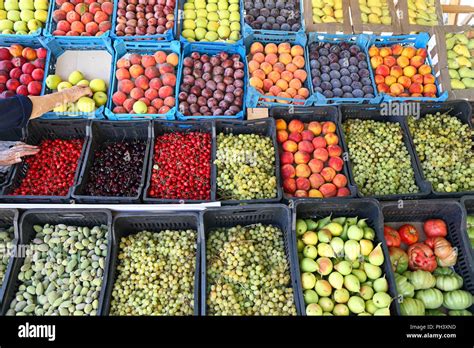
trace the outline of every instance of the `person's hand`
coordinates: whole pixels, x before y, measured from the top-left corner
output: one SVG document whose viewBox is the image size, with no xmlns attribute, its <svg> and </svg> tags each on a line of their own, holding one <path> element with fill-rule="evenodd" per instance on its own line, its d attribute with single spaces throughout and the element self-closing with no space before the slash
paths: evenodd
<svg viewBox="0 0 474 348">
<path fill-rule="evenodd" d="M 74 101 L 76 101 L 82 97 L 87 96 L 92 97 L 93 93 L 90 87 L 86 86 L 75 86 L 65 90 L 73 100 Z"/>
<path fill-rule="evenodd" d="M 0 152 L 0 165 L 7 166 L 12 165 L 18 163 L 22 161 L 21 157 L 33 155 L 37 154 L 39 152 L 39 148 L 36 146 L 28 145 L 22 142 L 20 142 L 8 149 Z"/>
</svg>

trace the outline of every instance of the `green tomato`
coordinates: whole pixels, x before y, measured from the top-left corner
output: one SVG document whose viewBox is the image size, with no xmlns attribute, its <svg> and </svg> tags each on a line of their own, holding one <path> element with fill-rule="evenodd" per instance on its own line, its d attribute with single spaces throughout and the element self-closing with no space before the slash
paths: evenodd
<svg viewBox="0 0 474 348">
<path fill-rule="evenodd" d="M 443 293 L 439 290 L 435 288 L 430 289 L 418 290 L 416 293 L 415 298 L 421 300 L 423 303 L 426 309 L 436 309 L 442 306 L 443 302 Z"/>
<path fill-rule="evenodd" d="M 400 305 L 401 314 L 404 316 L 416 316 L 425 315 L 425 308 L 423 303 L 421 300 L 410 298 L 404 298 L 402 303 Z"/>
<path fill-rule="evenodd" d="M 444 293 L 444 297 L 443 306 L 449 309 L 454 310 L 461 310 L 469 308 L 473 302 L 472 296 L 469 292 L 462 290 L 457 290 Z"/>
</svg>

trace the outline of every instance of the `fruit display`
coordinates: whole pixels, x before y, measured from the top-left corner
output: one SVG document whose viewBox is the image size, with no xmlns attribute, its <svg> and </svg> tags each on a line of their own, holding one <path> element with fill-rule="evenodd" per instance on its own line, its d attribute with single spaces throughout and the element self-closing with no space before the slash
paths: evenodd
<svg viewBox="0 0 474 348">
<path fill-rule="evenodd" d="M 55 36 L 101 36 L 111 29 L 111 21 L 114 8 L 113 2 L 108 0 L 99 0 L 96 2 L 92 0 L 81 1 L 71 0 L 55 0 L 56 8 L 53 13 L 52 18 L 55 24 L 55 28 L 51 34 Z"/>
<path fill-rule="evenodd" d="M 6 98 L 11 97 L 17 94 L 28 96 L 28 95 L 37 96 L 41 94 L 42 86 L 44 77 L 47 54 L 46 48 L 36 48 L 26 47 L 18 44 L 14 44 L 9 47 L 0 47 L 0 98 Z"/>
<path fill-rule="evenodd" d="M 430 26 L 435 26 L 439 24 L 439 19 L 436 12 L 436 4 L 437 0 L 407 0 L 408 12 L 408 18 L 409 24 L 415 25 Z"/>
<path fill-rule="evenodd" d="M 312 17 L 313 23 L 317 24 L 326 23 L 344 23 L 343 0 L 311 0 L 312 12 Z"/>
<path fill-rule="evenodd" d="M 468 124 L 463 124 L 457 117 L 451 116 L 447 113 L 438 113 L 434 114 L 428 114 L 418 120 L 409 116 L 408 123 L 417 155 L 418 155 L 425 178 L 432 184 L 434 191 L 439 192 L 451 192 L 470 191 L 474 190 L 474 141 L 473 143 L 474 134 Z"/>
<path fill-rule="evenodd" d="M 381 47 L 374 46 L 370 47 L 369 52 L 371 67 L 374 73 L 376 83 L 378 92 L 396 97 L 424 97 L 435 98 L 437 94 L 436 79 L 427 59 L 428 54 L 426 48 L 416 48 L 412 46 L 405 46 L 398 44 Z"/>
<path fill-rule="evenodd" d="M 248 53 L 249 85 L 253 87 L 262 95 L 301 100 L 305 100 L 309 97 L 310 93 L 306 87 L 307 73 L 305 67 L 306 64 L 304 52 L 304 47 L 286 42 L 278 44 L 272 43 L 265 44 L 258 42 L 253 42 Z M 301 105 L 305 102 L 299 102 L 286 100 L 275 98 L 267 98 L 271 102 L 275 102 L 287 104 L 290 103 L 297 105 Z"/>
<path fill-rule="evenodd" d="M 108 231 L 106 226 L 74 226 L 45 224 L 32 226 L 36 235 L 28 245 L 33 252 L 26 256 L 18 274 L 19 287 L 6 314 L 10 316 L 14 315 L 21 316 L 29 315 L 42 316 L 56 315 L 67 316 L 98 315 L 99 299 L 102 287 L 106 259 L 108 251 Z"/>
<path fill-rule="evenodd" d="M 176 0 L 118 0 L 117 23 L 115 29 L 116 36 L 139 36 L 160 34 L 164 34 L 173 28 L 175 24 L 175 14 Z"/>
<path fill-rule="evenodd" d="M 13 34 L 24 35 L 33 34 L 45 26 L 48 18 L 48 14 L 49 4 L 48 0 L 5 0 L 0 3 L 0 30 L 1 34 Z"/>
<path fill-rule="evenodd" d="M 390 13 L 390 9 L 388 4 L 388 0 L 359 0 L 359 7 L 361 18 L 362 23 L 367 24 L 375 24 L 392 25 L 392 18 Z"/>
<path fill-rule="evenodd" d="M 79 112 L 88 113 L 92 113 L 98 108 L 105 105 L 108 99 L 107 93 L 108 87 L 105 81 L 101 79 L 87 79 L 82 72 L 76 70 L 70 73 L 67 80 L 56 74 L 50 74 L 46 79 L 46 85 L 52 92 L 61 91 L 74 86 L 89 86 L 94 94 L 92 98 L 86 96 L 82 97 L 75 103 L 68 103 L 57 106 L 52 111 L 60 113 L 68 112 L 75 113 Z"/>
<path fill-rule="evenodd" d="M 166 114 L 176 105 L 175 94 L 175 88 L 177 81 L 177 67 L 179 58 L 177 54 L 173 52 L 169 53 L 162 51 L 157 51 L 152 54 L 141 54 L 135 53 L 127 54 L 117 60 L 115 76 L 117 82 L 117 90 L 112 96 L 113 107 L 112 111 L 117 114 Z"/>
<path fill-rule="evenodd" d="M 309 52 L 311 75 L 314 92 L 320 93 L 326 98 L 374 98 L 375 92 L 368 68 L 367 56 L 358 45 L 347 42 L 334 43 L 324 42 L 313 42 L 309 44 Z"/>
<path fill-rule="evenodd" d="M 298 256 L 300 261 L 301 281 L 304 300 L 307 315 L 324 315 L 347 316 L 351 314 L 360 315 L 390 315 L 390 306 L 392 299 L 388 293 L 389 285 L 383 272 L 384 256 L 381 243 L 374 245 L 375 231 L 367 224 L 366 219 L 360 219 L 356 217 L 336 217 L 328 216 L 320 220 L 310 219 L 297 219 L 296 226 Z"/>
<path fill-rule="evenodd" d="M 185 116 L 234 116 L 243 110 L 244 100 L 244 89 L 246 88 L 244 80 L 245 74 L 245 66 L 239 54 L 229 54 L 225 52 L 221 52 L 213 55 L 203 54 L 197 52 L 193 52 L 183 59 L 183 64 L 182 77 L 180 83 L 180 91 L 178 96 L 179 102 L 178 110 Z"/>
<path fill-rule="evenodd" d="M 75 174 L 79 164 L 79 159 L 83 150 L 84 139 L 78 139 L 66 140 L 60 139 L 44 139 L 38 146 L 40 150 L 38 154 L 25 158 L 26 174 L 17 187 L 12 190 L 10 195 L 21 196 L 29 195 L 36 196 L 67 196 L 74 183 Z"/>
<path fill-rule="evenodd" d="M 298 32 L 301 28 L 301 18 L 302 14 L 300 10 L 300 0 L 292 0 L 288 1 L 282 0 L 246 0 L 244 2 L 245 18 L 245 23 L 249 25 L 252 29 L 275 30 Z"/>
<path fill-rule="evenodd" d="M 153 198 L 170 199 L 197 200 L 211 200 L 211 134 L 202 132 L 195 131 L 183 133 L 167 133 L 156 137 L 154 146 L 153 161 L 153 166 L 149 191 L 148 196 Z"/>
<path fill-rule="evenodd" d="M 277 227 L 258 223 L 248 226 L 238 226 L 227 228 L 219 228 L 211 231 L 206 239 L 207 255 L 207 299 L 207 315 L 296 315 L 296 310 L 289 265 L 285 250 L 283 232 Z"/>
<path fill-rule="evenodd" d="M 322 122 L 314 121 L 306 124 L 299 120 L 293 119 L 288 123 L 283 119 L 278 119 L 276 123 L 277 131 L 277 141 L 281 146 L 280 161 L 284 192 L 291 197 L 312 197 L 321 198 L 349 196 L 351 191 L 347 188 L 348 178 L 342 173 L 344 166 L 344 162 L 341 157 L 343 151 L 339 143 L 339 139 L 336 133 L 336 124 L 331 121 Z"/>
<path fill-rule="evenodd" d="M 471 244 L 471 248 L 474 249 L 474 215 L 468 215 L 467 218 L 467 228 L 468 236 L 470 240 Z"/>
<path fill-rule="evenodd" d="M 194 280 L 196 269 L 196 248 L 197 232 L 193 230 L 167 230 L 157 233 L 144 231 L 120 238 L 116 276 L 112 291 L 110 315 L 194 315 Z"/>
<path fill-rule="evenodd" d="M 4 227 L 0 228 L 0 288 L 1 288 L 6 276 L 6 272 L 10 258 L 9 252 L 14 244 L 12 244 L 14 237 L 14 230 L 13 226 L 6 228 Z"/>
<path fill-rule="evenodd" d="M 218 42 L 235 43 L 241 39 L 241 21 L 239 0 L 185 0 L 183 11 L 182 36 L 189 41 L 203 41 Z"/>
<path fill-rule="evenodd" d="M 420 192 L 415 180 L 415 174 L 411 164 L 411 158 L 403 139 L 403 131 L 399 123 L 384 122 L 371 120 L 349 119 L 343 123 L 345 136 L 349 152 L 355 183 L 362 194 L 367 196 L 376 195 L 383 195 L 406 194 Z"/>
<path fill-rule="evenodd" d="M 445 36 L 446 42 L 448 69 L 450 80 L 452 90 L 458 90 L 474 88 L 474 30 L 470 30 L 462 33 L 453 34 L 448 32 Z"/>
<path fill-rule="evenodd" d="M 85 195 L 94 196 L 113 196 L 130 197 L 137 196 L 139 193 L 145 156 L 146 142 L 141 140 L 126 140 L 119 142 L 105 142 L 99 145 L 94 152 L 93 162 L 89 170 L 89 177 L 84 190 Z"/>
<path fill-rule="evenodd" d="M 215 164 L 217 168 L 217 194 L 220 199 L 225 200 L 237 200 L 270 199 L 277 197 L 277 179 L 275 173 L 275 151 L 271 137 L 255 134 L 229 134 L 219 133 L 217 137 L 217 146 Z"/>
</svg>

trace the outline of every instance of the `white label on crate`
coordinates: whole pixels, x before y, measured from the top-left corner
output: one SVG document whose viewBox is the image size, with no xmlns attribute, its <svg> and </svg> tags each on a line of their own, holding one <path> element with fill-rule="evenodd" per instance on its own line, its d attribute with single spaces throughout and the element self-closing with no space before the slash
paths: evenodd
<svg viewBox="0 0 474 348">
<path fill-rule="evenodd" d="M 397 12 L 399 19 L 401 19 L 402 21 L 403 17 L 403 12 L 399 9 L 398 8 Z"/>
<path fill-rule="evenodd" d="M 184 18 L 183 14 L 183 10 L 179 9 L 178 12 L 178 18 L 182 20 Z"/>
<path fill-rule="evenodd" d="M 392 36 L 393 34 L 393 32 L 382 32 L 381 35 L 384 36 Z"/>
<path fill-rule="evenodd" d="M 433 37 L 432 35 L 428 42 L 428 51 L 434 50 L 433 49 L 436 45 L 436 38 L 434 34 Z"/>
<path fill-rule="evenodd" d="M 435 55 L 435 56 L 431 58 L 432 64 L 433 66 L 437 65 L 439 60 L 438 58 L 438 54 Z"/>
</svg>

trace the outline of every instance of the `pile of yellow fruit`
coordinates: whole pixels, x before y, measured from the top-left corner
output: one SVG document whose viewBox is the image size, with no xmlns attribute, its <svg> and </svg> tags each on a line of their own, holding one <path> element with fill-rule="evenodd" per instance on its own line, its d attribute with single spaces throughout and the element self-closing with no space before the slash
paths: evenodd
<svg viewBox="0 0 474 348">
<path fill-rule="evenodd" d="M 344 20 L 343 15 L 343 7 L 342 0 L 311 0 L 312 6 L 312 15 L 313 23 L 317 24 L 326 23 L 343 23 Z"/>
<path fill-rule="evenodd" d="M 364 24 L 376 24 L 391 25 L 392 21 L 387 0 L 359 0 L 359 6 L 361 13 L 361 19 Z"/>
<path fill-rule="evenodd" d="M 438 25 L 438 18 L 436 13 L 435 0 L 407 0 L 408 6 L 408 13 L 409 23 L 414 25 L 433 26 Z"/>
</svg>

